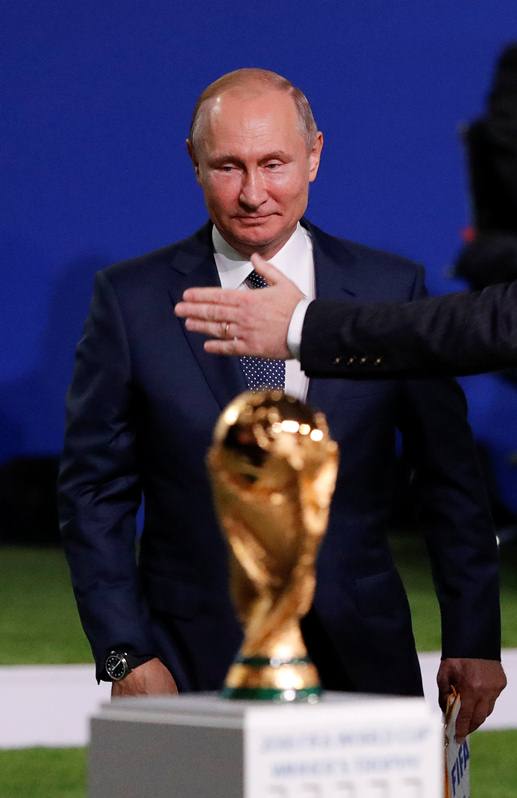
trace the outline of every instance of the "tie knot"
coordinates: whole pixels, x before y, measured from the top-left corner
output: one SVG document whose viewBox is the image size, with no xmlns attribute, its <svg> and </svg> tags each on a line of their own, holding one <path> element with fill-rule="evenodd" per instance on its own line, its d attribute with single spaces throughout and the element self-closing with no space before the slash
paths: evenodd
<svg viewBox="0 0 517 798">
<path fill-rule="evenodd" d="M 254 289 L 267 287 L 268 285 L 267 281 L 259 274 L 254 270 L 246 277 L 246 281 L 250 287 Z"/>
</svg>

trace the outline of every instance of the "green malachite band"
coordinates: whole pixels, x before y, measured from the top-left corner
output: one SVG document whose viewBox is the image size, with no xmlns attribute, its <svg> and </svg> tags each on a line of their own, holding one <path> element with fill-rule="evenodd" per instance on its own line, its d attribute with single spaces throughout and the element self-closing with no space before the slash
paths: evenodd
<svg viewBox="0 0 517 798">
<path fill-rule="evenodd" d="M 273 667 L 279 667 L 287 665 L 291 666 L 306 665 L 311 664 L 311 660 L 307 657 L 289 658 L 272 658 L 256 656 L 254 657 L 238 657 L 235 661 L 237 664 L 244 665 L 251 667 L 262 667 L 266 666 Z"/>
<path fill-rule="evenodd" d="M 318 685 L 297 690 L 285 690 L 274 688 L 235 688 L 225 687 L 221 692 L 221 698 L 237 700 L 250 700 L 273 701 L 289 703 L 309 701 L 320 698 L 322 691 Z"/>
</svg>

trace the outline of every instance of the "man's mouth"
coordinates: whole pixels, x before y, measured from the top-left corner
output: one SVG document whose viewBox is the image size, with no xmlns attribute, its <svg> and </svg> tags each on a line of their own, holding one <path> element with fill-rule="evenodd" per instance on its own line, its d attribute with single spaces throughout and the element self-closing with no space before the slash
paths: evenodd
<svg viewBox="0 0 517 798">
<path fill-rule="evenodd" d="M 241 222 L 248 222 L 252 223 L 257 222 L 262 222 L 270 218 L 274 214 L 263 214 L 261 215 L 238 215 L 234 217 L 236 219 Z"/>
</svg>

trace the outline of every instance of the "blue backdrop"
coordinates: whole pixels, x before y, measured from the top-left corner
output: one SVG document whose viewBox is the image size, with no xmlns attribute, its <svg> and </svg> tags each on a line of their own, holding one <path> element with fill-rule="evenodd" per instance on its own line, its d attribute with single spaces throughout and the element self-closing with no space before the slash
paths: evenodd
<svg viewBox="0 0 517 798">
<path fill-rule="evenodd" d="M 515 0 L 462 0 L 424 3 L 411 0 L 284 0 L 240 3 L 167 0 L 88 0 L 75 4 L 58 0 L 27 0 L 2 4 L 2 73 L 5 89 L 2 113 L 2 287 L 0 388 L 1 462 L 17 454 L 57 453 L 63 432 L 63 399 L 95 271 L 108 263 L 144 252 L 191 233 L 206 217 L 184 146 L 194 100 L 204 86 L 224 72 L 242 66 L 263 66 L 284 73 L 308 94 L 326 141 L 322 169 L 312 192 L 309 217 L 330 232 L 396 251 L 426 264 L 430 291 L 440 293 L 463 287 L 447 275 L 460 243 L 459 232 L 470 220 L 465 164 L 458 133 L 459 124 L 480 114 L 500 49 L 517 35 Z M 512 412 L 516 390 L 494 375 L 465 380 L 476 434 L 488 442 L 504 498 L 511 503 L 514 474 L 508 458 L 517 445 L 517 431 Z"/>
</svg>

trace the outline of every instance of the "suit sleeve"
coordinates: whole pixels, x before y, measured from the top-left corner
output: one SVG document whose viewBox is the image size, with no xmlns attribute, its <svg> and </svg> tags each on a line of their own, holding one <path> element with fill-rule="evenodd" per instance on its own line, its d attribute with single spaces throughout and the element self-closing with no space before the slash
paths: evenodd
<svg viewBox="0 0 517 798">
<path fill-rule="evenodd" d="M 467 374 L 501 369 L 517 365 L 517 282 L 486 287 L 482 292 L 454 294 L 408 303 L 374 303 L 366 305 L 320 300 L 311 303 L 305 316 L 301 344 L 301 367 L 310 376 L 378 377 Z"/>
<path fill-rule="evenodd" d="M 65 441 L 58 486 L 61 531 L 81 620 L 97 662 L 97 677 L 101 674 L 107 650 L 114 645 L 129 645 L 136 653 L 153 654 L 153 642 L 149 637 L 146 608 L 141 593 L 136 561 L 136 531 L 135 516 L 142 498 L 135 439 L 135 398 L 132 384 L 130 356 L 123 319 L 113 287 L 105 274 L 99 273 L 96 278 L 94 294 L 82 337 L 77 348 L 75 369 L 67 397 L 67 415 Z"/>
<path fill-rule="evenodd" d="M 408 380 L 401 383 L 402 397 L 399 424 L 405 449 L 413 468 L 413 485 L 419 501 L 441 615 L 443 657 L 500 659 L 499 567 L 497 544 L 490 513 L 488 499 L 470 428 L 467 422 L 466 403 L 462 390 L 451 378 Z M 420 276 L 414 285 L 413 296 L 418 297 L 425 294 Z"/>
</svg>

